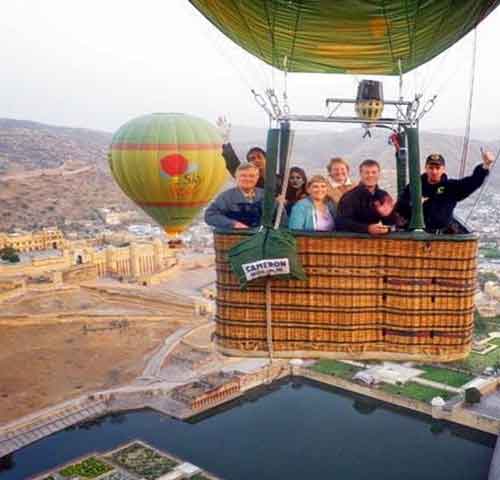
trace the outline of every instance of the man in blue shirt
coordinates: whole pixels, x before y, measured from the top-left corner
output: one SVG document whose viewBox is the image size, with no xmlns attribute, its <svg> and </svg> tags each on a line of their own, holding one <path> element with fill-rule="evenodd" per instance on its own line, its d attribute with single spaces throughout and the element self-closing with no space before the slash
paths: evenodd
<svg viewBox="0 0 500 480">
<path fill-rule="evenodd" d="M 240 164 L 235 172 L 236 176 L 236 187 L 227 190 L 218 195 L 216 199 L 210 204 L 205 213 L 205 220 L 207 224 L 215 228 L 224 229 L 245 229 L 258 227 L 261 221 L 264 190 L 260 188 L 256 187 L 259 177 L 259 169 L 252 163 Z"/>
</svg>

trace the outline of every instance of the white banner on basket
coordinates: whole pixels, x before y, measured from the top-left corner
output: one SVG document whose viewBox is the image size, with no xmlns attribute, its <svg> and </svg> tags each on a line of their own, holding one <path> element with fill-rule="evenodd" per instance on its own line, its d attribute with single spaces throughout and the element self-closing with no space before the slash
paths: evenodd
<svg viewBox="0 0 500 480">
<path fill-rule="evenodd" d="M 262 260 L 244 264 L 242 266 L 247 281 L 255 279 L 260 277 L 277 275 L 288 274 L 290 273 L 289 258 L 275 258 L 277 259 Z"/>
</svg>

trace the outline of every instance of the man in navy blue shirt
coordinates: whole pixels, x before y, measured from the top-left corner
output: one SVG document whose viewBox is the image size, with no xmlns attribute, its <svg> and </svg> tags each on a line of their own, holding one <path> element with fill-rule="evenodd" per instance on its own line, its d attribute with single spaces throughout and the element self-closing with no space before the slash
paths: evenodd
<svg viewBox="0 0 500 480">
<path fill-rule="evenodd" d="M 432 233 L 446 233 L 453 219 L 453 212 L 458 202 L 464 200 L 480 187 L 489 173 L 490 168 L 494 160 L 494 155 L 490 152 L 483 152 L 482 157 L 483 162 L 475 167 L 472 175 L 459 179 L 449 179 L 446 173 L 446 165 L 444 157 L 440 154 L 432 154 L 427 157 L 425 165 L 425 172 L 421 175 L 423 209 L 426 232 Z M 396 206 L 397 213 L 408 223 L 411 217 L 411 198 L 409 184 L 401 193 Z"/>
</svg>

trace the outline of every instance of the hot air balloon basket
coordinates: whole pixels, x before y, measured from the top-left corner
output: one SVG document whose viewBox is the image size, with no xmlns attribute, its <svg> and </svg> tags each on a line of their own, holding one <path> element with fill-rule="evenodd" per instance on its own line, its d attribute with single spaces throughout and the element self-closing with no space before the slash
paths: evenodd
<svg viewBox="0 0 500 480">
<path fill-rule="evenodd" d="M 321 235 L 296 235 L 298 255 L 307 276 L 306 280 L 272 279 L 271 316 L 273 353 L 275 357 L 309 357 L 383 359 L 428 361 L 450 361 L 464 358 L 470 352 L 473 330 L 474 295 L 476 287 L 477 238 L 472 234 L 435 237 L 428 235 L 396 234 L 381 238 L 337 233 Z M 222 353 L 239 356 L 268 356 L 268 340 L 266 326 L 265 279 L 261 278 L 250 282 L 245 291 L 241 291 L 238 279 L 232 272 L 228 260 L 228 251 L 243 239 L 241 233 L 215 233 L 217 286 L 216 345 Z"/>
</svg>

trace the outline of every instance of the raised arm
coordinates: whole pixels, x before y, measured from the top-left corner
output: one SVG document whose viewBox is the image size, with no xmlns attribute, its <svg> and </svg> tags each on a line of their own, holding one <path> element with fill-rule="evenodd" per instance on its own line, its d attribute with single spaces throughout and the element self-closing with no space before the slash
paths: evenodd
<svg viewBox="0 0 500 480">
<path fill-rule="evenodd" d="M 222 147 L 222 155 L 224 159 L 226 164 L 226 168 L 233 178 L 235 177 L 236 170 L 241 163 L 238 157 L 231 144 L 232 143 L 225 143 Z"/>
<path fill-rule="evenodd" d="M 485 168 L 484 163 L 476 166 L 472 174 L 472 175 L 460 179 L 453 182 L 453 192 L 456 200 L 459 201 L 463 200 L 469 196 L 482 185 L 485 179 L 489 175 L 489 170 Z"/>
</svg>

